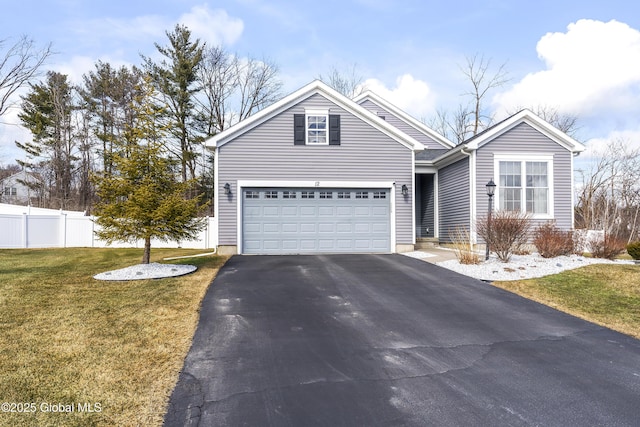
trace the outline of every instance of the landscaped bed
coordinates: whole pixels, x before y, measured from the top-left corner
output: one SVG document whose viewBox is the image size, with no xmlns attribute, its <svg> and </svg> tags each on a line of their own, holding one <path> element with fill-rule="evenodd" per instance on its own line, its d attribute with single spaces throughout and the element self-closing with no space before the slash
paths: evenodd
<svg viewBox="0 0 640 427">
<path fill-rule="evenodd" d="M 2 250 L 0 255 L 0 395 L 4 403 L 0 417 L 0 426 L 58 425 L 62 426 L 117 425 L 161 425 L 165 407 L 190 344 L 198 317 L 198 310 L 205 291 L 226 258 L 213 256 L 171 260 L 171 264 L 188 264 L 198 266 L 197 271 L 182 277 L 122 282 L 103 282 L 91 278 L 95 274 L 140 263 L 143 250 L 131 249 L 80 249 Z M 198 254 L 197 250 L 153 249 L 151 261 L 158 261 L 165 257 Z"/>
</svg>

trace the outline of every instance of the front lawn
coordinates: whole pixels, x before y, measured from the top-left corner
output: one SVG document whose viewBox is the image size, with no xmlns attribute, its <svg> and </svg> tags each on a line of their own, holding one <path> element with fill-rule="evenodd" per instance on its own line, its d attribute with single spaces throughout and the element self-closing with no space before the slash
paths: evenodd
<svg viewBox="0 0 640 427">
<path fill-rule="evenodd" d="M 511 291 L 520 295 L 590 321 L 635 337 L 640 339 L 640 265 L 631 265 L 595 264 L 541 278 L 516 281 L 493 282 L 495 286 Z"/>
<path fill-rule="evenodd" d="M 0 400 L 14 405 L 4 405 L 0 414 L 0 426 L 58 425 L 63 426 L 108 426 L 161 425 L 167 402 L 190 344 L 197 323 L 199 306 L 207 288 L 226 258 L 215 256 L 182 259 L 169 262 L 198 265 L 196 273 L 176 278 L 122 282 L 102 282 L 92 278 L 94 274 L 137 264 L 141 261 L 142 250 L 136 249 L 81 249 L 0 250 Z M 153 249 L 152 261 L 159 262 L 163 257 L 198 254 L 203 250 Z"/>
</svg>

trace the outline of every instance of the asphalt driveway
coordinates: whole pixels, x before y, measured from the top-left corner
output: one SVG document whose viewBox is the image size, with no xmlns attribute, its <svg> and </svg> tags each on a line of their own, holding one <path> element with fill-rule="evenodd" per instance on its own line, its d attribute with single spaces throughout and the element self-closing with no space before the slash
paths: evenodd
<svg viewBox="0 0 640 427">
<path fill-rule="evenodd" d="M 171 400 L 164 424 L 168 426 L 316 426 L 534 425 L 555 426 L 598 425 L 640 426 L 640 342 L 434 265 L 400 255 L 333 255 L 325 256 L 235 256 L 223 267 L 204 298 L 198 330 Z"/>
</svg>

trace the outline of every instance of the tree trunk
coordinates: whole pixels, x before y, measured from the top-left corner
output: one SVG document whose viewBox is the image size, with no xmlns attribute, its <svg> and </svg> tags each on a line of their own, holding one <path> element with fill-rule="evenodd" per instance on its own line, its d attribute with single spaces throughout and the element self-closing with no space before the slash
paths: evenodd
<svg viewBox="0 0 640 427">
<path fill-rule="evenodd" d="M 151 238 L 146 236 L 145 240 L 145 244 L 142 261 L 142 264 L 149 264 L 150 260 L 151 244 Z"/>
</svg>

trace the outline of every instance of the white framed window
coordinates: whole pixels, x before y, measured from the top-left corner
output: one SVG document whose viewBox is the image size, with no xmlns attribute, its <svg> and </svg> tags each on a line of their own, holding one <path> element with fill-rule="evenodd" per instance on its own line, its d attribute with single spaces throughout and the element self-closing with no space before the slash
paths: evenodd
<svg viewBox="0 0 640 427">
<path fill-rule="evenodd" d="M 248 190 L 246 191 L 245 192 L 245 198 L 248 199 L 258 199 L 259 197 L 259 193 L 258 191 Z"/>
<path fill-rule="evenodd" d="M 264 197 L 267 199 L 277 199 L 278 197 L 278 191 L 265 191 L 264 193 Z"/>
<path fill-rule="evenodd" d="M 386 197 L 386 191 L 376 191 L 374 192 L 373 193 L 373 198 L 376 199 L 385 199 Z"/>
<path fill-rule="evenodd" d="M 553 218 L 553 155 L 542 155 L 530 154 L 508 155 L 496 154 L 494 167 L 495 175 L 494 180 L 497 185 L 495 196 L 495 208 L 501 210 L 509 210 L 529 213 L 535 218 L 545 219 Z"/>
<path fill-rule="evenodd" d="M 315 194 L 314 191 L 302 191 L 301 194 L 301 198 L 306 199 L 313 199 L 315 198 Z"/>
<path fill-rule="evenodd" d="M 320 199 L 332 199 L 332 197 L 333 193 L 330 191 L 320 191 L 319 196 Z"/>
<path fill-rule="evenodd" d="M 305 116 L 306 124 L 306 145 L 328 145 L 329 143 L 328 134 L 329 136 L 328 127 L 329 116 L 327 110 L 305 110 L 306 118 Z"/>
<path fill-rule="evenodd" d="M 366 191 L 358 191 L 357 190 L 355 199 L 368 199 L 368 192 Z"/>
<path fill-rule="evenodd" d="M 338 199 L 350 199 L 351 197 L 351 193 L 347 191 L 339 191 L 337 194 Z"/>
<path fill-rule="evenodd" d="M 285 190 L 284 192 L 283 190 L 283 199 L 295 199 L 296 197 L 296 192 L 294 191 L 289 191 Z"/>
</svg>

